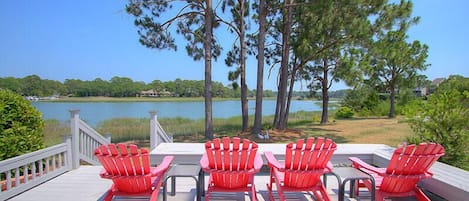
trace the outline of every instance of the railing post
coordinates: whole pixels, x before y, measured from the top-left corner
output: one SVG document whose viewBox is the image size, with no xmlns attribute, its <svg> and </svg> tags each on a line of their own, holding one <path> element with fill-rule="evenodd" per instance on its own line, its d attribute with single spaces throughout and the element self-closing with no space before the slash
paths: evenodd
<svg viewBox="0 0 469 201">
<path fill-rule="evenodd" d="M 75 169 L 79 167 L 80 166 L 79 151 L 79 111 L 81 110 L 76 109 L 72 109 L 71 111 L 70 109 L 71 117 L 70 121 L 71 137 L 71 156 L 72 156 L 71 160 L 72 168 Z"/>
<path fill-rule="evenodd" d="M 63 135 L 63 142 L 66 143 L 67 147 L 66 156 L 65 155 L 66 161 L 66 165 L 67 169 L 71 170 L 73 166 L 72 165 L 72 135 L 68 134 L 64 134 L 66 135 Z"/>
<path fill-rule="evenodd" d="M 108 142 L 109 143 L 111 143 L 111 134 L 110 133 L 106 133 L 105 135 L 104 133 L 104 136 Z"/>
<path fill-rule="evenodd" d="M 156 129 L 157 116 L 156 111 L 153 110 L 149 112 L 150 114 L 150 146 L 150 150 L 153 150 L 158 144 L 159 136 L 157 136 Z"/>
</svg>

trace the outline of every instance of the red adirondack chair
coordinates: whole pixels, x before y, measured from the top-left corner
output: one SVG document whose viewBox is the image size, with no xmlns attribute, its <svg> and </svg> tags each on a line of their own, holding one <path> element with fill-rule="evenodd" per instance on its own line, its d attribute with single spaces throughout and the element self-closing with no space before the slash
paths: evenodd
<svg viewBox="0 0 469 201">
<path fill-rule="evenodd" d="M 268 162 L 270 169 L 270 182 L 267 186 L 271 200 L 275 200 L 272 193 L 273 183 L 275 183 L 280 200 L 285 200 L 284 191 L 311 191 L 317 200 L 331 200 L 321 180 L 321 175 L 330 172 L 332 169 L 332 165 L 329 161 L 333 153 L 336 149 L 336 143 L 330 139 L 322 138 L 312 138 L 312 137 L 305 140 L 301 139 L 297 140 L 296 144 L 292 143 L 287 144 L 286 148 L 285 161 L 281 163 L 274 156 L 272 152 L 265 152 L 264 154 Z"/>
<path fill-rule="evenodd" d="M 352 162 L 353 166 L 362 170 L 370 174 L 375 178 L 376 186 L 375 196 L 377 201 L 382 201 L 388 197 L 401 197 L 416 196 L 418 200 L 430 200 L 417 185 L 420 180 L 433 177 L 429 169 L 433 163 L 439 159 L 444 153 L 444 149 L 441 145 L 433 143 L 422 143 L 418 145 L 405 145 L 395 150 L 387 168 L 377 168 L 366 163 L 357 158 L 353 157 L 349 158 Z M 359 185 L 360 187 L 364 186 L 371 190 L 372 187 L 368 181 L 362 181 Z"/>
<path fill-rule="evenodd" d="M 209 141 L 205 143 L 205 149 L 206 151 L 201 158 L 200 162 L 202 169 L 210 175 L 209 179 L 208 188 L 205 198 L 206 201 L 209 201 L 211 192 L 250 192 L 251 196 L 251 200 L 255 201 L 257 198 L 254 182 L 254 177 L 255 173 L 259 172 L 263 164 L 263 161 L 261 157 L 257 152 L 258 148 L 257 144 L 246 139 L 241 142 L 240 138 L 232 138 L 224 137 L 221 143 L 219 138 L 214 139 L 213 142 Z"/>
<path fill-rule="evenodd" d="M 115 144 L 102 145 L 95 150 L 95 155 L 103 166 L 105 168 L 100 172 L 100 177 L 114 181 L 104 200 L 111 200 L 115 196 L 150 196 L 150 201 L 156 201 L 163 179 L 164 174 L 168 169 L 174 157 L 172 156 L 165 156 L 161 164 L 156 167 L 150 167 L 148 151 L 144 148 L 139 151 L 137 145 L 127 145 L 123 143 L 118 143 L 117 148 Z"/>
</svg>

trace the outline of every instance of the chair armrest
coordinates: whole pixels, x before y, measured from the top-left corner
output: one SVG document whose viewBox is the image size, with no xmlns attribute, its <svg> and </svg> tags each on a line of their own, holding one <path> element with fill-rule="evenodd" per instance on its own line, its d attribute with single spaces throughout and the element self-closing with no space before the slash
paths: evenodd
<svg viewBox="0 0 469 201">
<path fill-rule="evenodd" d="M 379 174 L 383 174 L 385 173 L 385 169 L 383 168 L 378 168 L 370 165 L 366 163 L 360 159 L 356 157 L 349 157 L 349 161 L 350 159 L 352 162 L 352 166 L 356 168 L 363 168 L 372 172 Z"/>
<path fill-rule="evenodd" d="M 262 158 L 258 152 L 255 157 L 254 164 L 254 166 L 255 172 L 259 172 L 263 165 L 263 162 Z"/>
<path fill-rule="evenodd" d="M 205 171 L 209 171 L 210 167 L 209 169 L 209 164 L 208 157 L 206 153 L 204 153 L 201 158 L 200 160 L 200 164 L 201 168 Z"/>
<path fill-rule="evenodd" d="M 174 156 L 165 156 L 160 164 L 155 168 L 151 169 L 151 174 L 154 175 L 158 175 L 162 174 L 167 171 L 171 164 L 174 158 Z"/>
<path fill-rule="evenodd" d="M 284 165 L 281 164 L 275 157 L 272 152 L 268 151 L 266 152 L 264 152 L 264 156 L 266 157 L 269 167 L 274 167 L 281 170 L 284 170 Z"/>
<path fill-rule="evenodd" d="M 329 161 L 327 164 L 325 169 L 324 172 L 327 173 L 331 172 L 333 169 L 333 164 Z"/>
<path fill-rule="evenodd" d="M 109 174 L 106 170 L 106 169 L 103 168 L 100 172 L 99 174 L 101 178 L 110 179 L 111 179 L 115 176 Z"/>
</svg>

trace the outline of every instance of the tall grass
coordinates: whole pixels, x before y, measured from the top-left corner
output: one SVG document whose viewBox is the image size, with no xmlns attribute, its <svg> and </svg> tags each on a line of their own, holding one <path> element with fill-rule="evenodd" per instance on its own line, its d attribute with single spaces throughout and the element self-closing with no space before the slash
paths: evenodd
<svg viewBox="0 0 469 201">
<path fill-rule="evenodd" d="M 116 118 L 100 122 L 95 129 L 102 134 L 110 134 L 113 143 L 131 141 L 141 142 L 149 140 L 150 118 Z M 158 120 L 167 134 L 172 134 L 175 138 L 196 141 L 204 141 L 205 119 L 192 120 L 187 118 L 176 117 L 178 118 L 159 118 Z M 233 136 L 239 134 L 241 130 L 242 117 L 238 116 L 229 118 L 213 118 L 213 131 L 215 136 Z M 60 124 L 58 120 L 47 120 L 44 132 L 46 146 L 57 144 L 62 142 L 62 135 L 70 133 L 70 124 Z M 295 127 L 302 124 L 309 124 L 313 122 L 316 117 L 320 116 L 320 112 L 310 112 L 300 111 L 298 112 L 289 114 L 289 127 Z M 263 129 L 270 129 L 275 116 L 271 115 L 263 117 Z M 254 126 L 252 124 L 254 117 L 250 115 L 250 127 Z"/>
<path fill-rule="evenodd" d="M 62 143 L 63 141 L 63 135 L 67 135 L 70 134 L 70 127 L 69 123 L 67 124 L 63 124 L 59 122 L 61 121 L 55 120 L 45 120 L 45 126 L 43 131 L 44 137 L 44 142 L 45 146 L 50 146 Z"/>
</svg>

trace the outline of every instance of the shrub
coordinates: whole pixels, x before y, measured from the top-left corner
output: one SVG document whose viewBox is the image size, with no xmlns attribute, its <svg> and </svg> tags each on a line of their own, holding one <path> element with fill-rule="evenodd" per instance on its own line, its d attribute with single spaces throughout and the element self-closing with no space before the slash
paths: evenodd
<svg viewBox="0 0 469 201">
<path fill-rule="evenodd" d="M 340 107 L 335 114 L 335 118 L 339 119 L 343 119 L 350 118 L 354 115 L 354 113 L 351 108 L 347 107 Z"/>
<path fill-rule="evenodd" d="M 455 90 L 451 90 L 440 93 L 436 93 L 429 96 L 428 101 L 420 101 L 408 106 L 406 113 L 409 119 L 410 125 L 415 134 L 415 135 L 408 139 L 411 143 L 430 142 L 440 143 L 445 149 L 445 156 L 441 157 L 441 161 L 457 167 L 469 170 L 469 131 L 467 122 L 469 115 L 469 109 L 465 107 L 462 101 L 465 97 L 462 93 Z"/>
<path fill-rule="evenodd" d="M 0 89 L 0 160 L 2 160 L 24 154 L 33 151 L 38 150 L 44 147 L 43 138 L 43 134 L 44 122 L 41 114 L 37 109 L 32 106 L 30 102 L 26 100 L 21 96 L 11 91 L 3 89 Z"/>
</svg>

